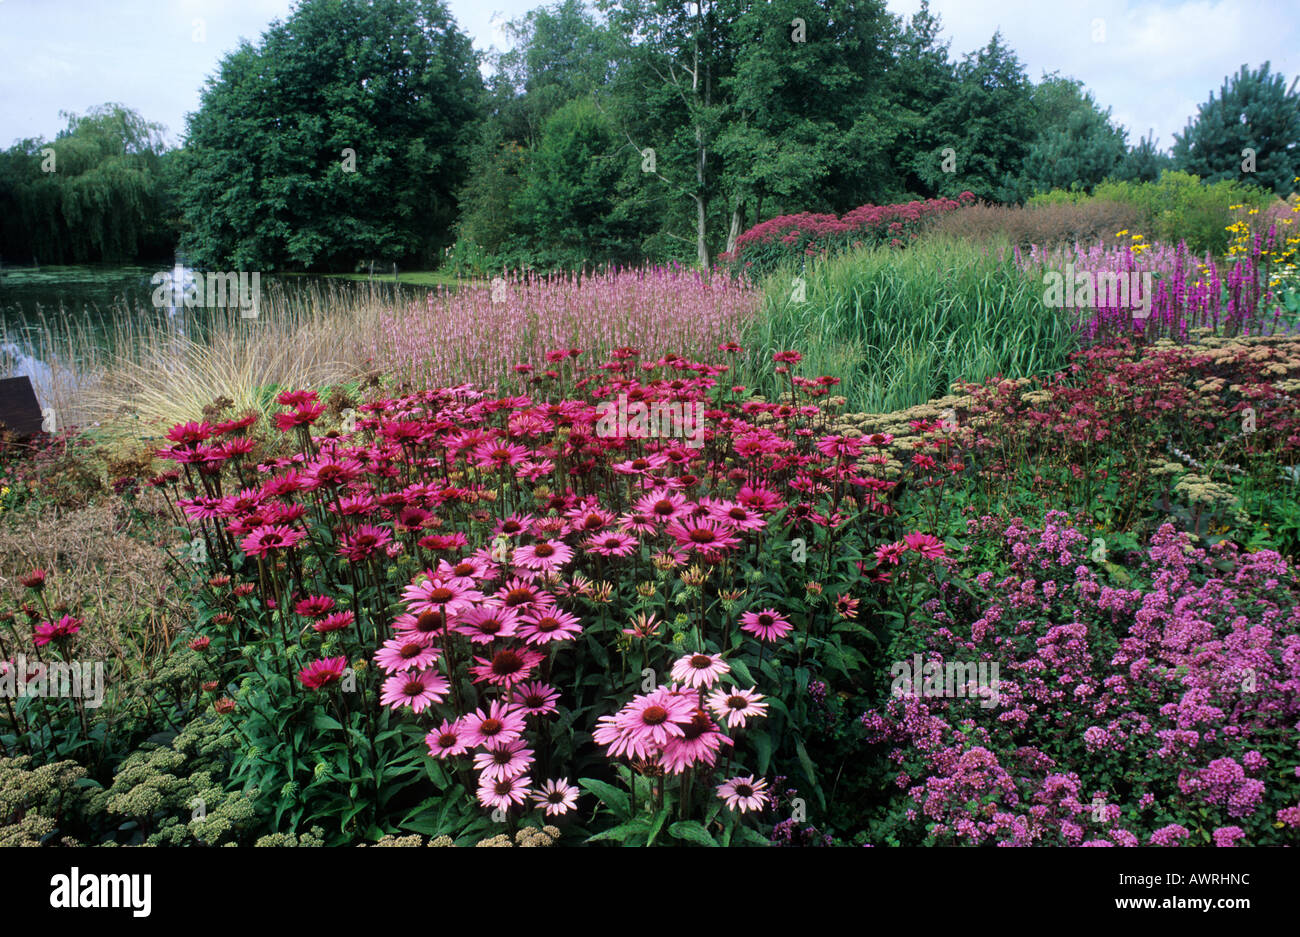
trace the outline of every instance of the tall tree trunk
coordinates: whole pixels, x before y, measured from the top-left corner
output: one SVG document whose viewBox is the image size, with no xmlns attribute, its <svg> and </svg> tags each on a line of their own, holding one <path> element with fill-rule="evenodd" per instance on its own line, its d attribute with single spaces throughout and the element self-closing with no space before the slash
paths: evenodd
<svg viewBox="0 0 1300 937">
<path fill-rule="evenodd" d="M 741 227 L 743 223 L 743 207 L 744 203 L 743 198 L 738 197 L 732 209 L 726 247 L 726 253 L 730 255 L 735 249 L 736 240 L 740 233 Z"/>
</svg>

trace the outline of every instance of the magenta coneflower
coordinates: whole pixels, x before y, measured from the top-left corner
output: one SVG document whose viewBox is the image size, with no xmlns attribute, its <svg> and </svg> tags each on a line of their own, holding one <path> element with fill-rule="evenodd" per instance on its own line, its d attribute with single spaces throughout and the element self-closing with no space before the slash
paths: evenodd
<svg viewBox="0 0 1300 937">
<path fill-rule="evenodd" d="M 757 780 L 751 776 L 737 776 L 726 781 L 717 787 L 718 796 L 724 801 L 729 809 L 744 812 L 761 809 L 769 802 L 769 796 L 766 790 L 766 781 L 761 779 Z"/>
<path fill-rule="evenodd" d="M 638 546 L 638 541 L 628 533 L 620 532 L 607 532 L 588 538 L 584 544 L 588 552 L 606 556 L 627 556 L 635 552 Z"/>
<path fill-rule="evenodd" d="M 879 566 L 890 565 L 898 565 L 903 555 L 908 549 L 904 543 L 900 542 L 884 544 L 876 548 L 875 555 Z"/>
<path fill-rule="evenodd" d="M 440 727 L 426 735 L 425 740 L 431 756 L 441 758 L 463 754 L 469 750 L 470 745 L 466 739 L 459 720 L 452 722 L 444 720 Z"/>
<path fill-rule="evenodd" d="M 523 804 L 530 792 L 528 787 L 530 780 L 525 774 L 516 777 L 493 781 L 483 778 L 477 791 L 477 798 L 483 806 L 508 809 L 513 805 Z"/>
<path fill-rule="evenodd" d="M 619 715 L 605 715 L 598 718 L 596 726 L 593 730 L 593 741 L 607 749 L 607 754 L 611 757 L 645 758 L 655 753 L 656 748 L 638 734 L 619 727 Z"/>
<path fill-rule="evenodd" d="M 494 594 L 493 598 L 506 608 L 516 608 L 522 611 L 532 606 L 543 603 L 549 598 L 543 590 L 524 580 L 516 577 L 507 582 Z"/>
<path fill-rule="evenodd" d="M 490 704 L 486 713 L 481 709 L 462 717 L 461 724 L 465 739 L 470 746 L 486 745 L 491 742 L 501 742 L 512 741 L 520 738 L 525 727 L 525 715 L 521 710 L 497 700 Z"/>
<path fill-rule="evenodd" d="M 905 534 L 903 541 L 909 549 L 919 553 L 927 559 L 943 559 L 946 554 L 946 549 L 944 543 L 933 535 L 917 532 Z"/>
<path fill-rule="evenodd" d="M 532 795 L 537 804 L 544 807 L 544 811 L 547 816 L 563 815 L 576 808 L 579 789 L 570 785 L 567 777 L 557 780 L 549 780 Z"/>
<path fill-rule="evenodd" d="M 348 609 L 330 614 L 313 623 L 312 628 L 319 633 L 326 633 L 344 629 L 355 623 L 355 614 Z"/>
<path fill-rule="evenodd" d="M 541 681 L 532 681 L 518 684 L 512 690 L 511 701 L 529 715 L 541 715 L 556 712 L 556 703 L 559 698 L 559 693 L 550 685 Z"/>
<path fill-rule="evenodd" d="M 541 606 L 521 615 L 518 635 L 529 644 L 543 644 L 555 641 L 570 640 L 583 631 L 578 618 L 554 606 Z"/>
<path fill-rule="evenodd" d="M 530 677 L 533 670 L 545 658 L 542 653 L 525 649 L 504 648 L 495 653 L 490 660 L 479 657 L 473 659 L 478 663 L 468 669 L 475 675 L 475 682 L 486 682 L 495 686 L 509 687 Z"/>
<path fill-rule="evenodd" d="M 427 611 L 416 615 L 409 613 L 404 613 L 397 616 L 393 625 L 397 637 L 404 638 L 416 635 L 434 636 L 442 634 L 445 629 L 447 618 L 441 611 Z"/>
<path fill-rule="evenodd" d="M 347 668 L 347 658 L 343 656 L 317 660 L 300 670 L 298 675 L 301 683 L 305 686 L 312 689 L 320 689 L 342 679 Z"/>
<path fill-rule="evenodd" d="M 499 638 L 512 637 L 516 635 L 519 611 L 512 608 L 488 606 L 481 606 L 465 613 L 458 618 L 455 629 L 459 633 L 468 635 L 473 643 L 484 644 Z"/>
<path fill-rule="evenodd" d="M 545 540 L 538 543 L 517 547 L 513 554 L 513 562 L 525 568 L 542 572 L 557 571 L 572 560 L 574 554 L 570 547 L 558 540 Z"/>
<path fill-rule="evenodd" d="M 675 688 L 661 687 L 650 693 L 636 696 L 617 713 L 616 722 L 618 727 L 660 748 L 672 737 L 681 737 L 684 733 L 683 725 L 690 722 L 695 706 L 695 697 L 677 692 Z"/>
<path fill-rule="evenodd" d="M 774 641 L 785 637 L 792 629 L 792 625 L 782 616 L 773 609 L 769 608 L 758 612 L 746 612 L 741 617 L 741 630 L 746 632 L 763 641 Z"/>
<path fill-rule="evenodd" d="M 34 630 L 33 641 L 36 646 L 47 646 L 53 640 L 71 637 L 79 632 L 83 620 L 67 615 L 63 615 L 58 622 L 52 623 L 47 621 L 39 624 Z"/>
<path fill-rule="evenodd" d="M 620 527 L 624 530 L 634 533 L 651 534 L 655 533 L 659 527 L 652 515 L 633 511 L 623 514 L 619 520 Z"/>
<path fill-rule="evenodd" d="M 493 538 L 498 536 L 517 537 L 532 532 L 533 515 L 516 513 L 499 521 L 493 531 Z"/>
<path fill-rule="evenodd" d="M 375 655 L 375 662 L 389 674 L 413 669 L 421 670 L 436 663 L 440 656 L 440 651 L 432 642 L 430 636 L 418 633 L 412 633 L 405 636 L 386 641 Z"/>
<path fill-rule="evenodd" d="M 738 531 L 746 531 L 762 529 L 767 523 L 760 513 L 749 507 L 738 502 L 722 500 L 708 500 L 708 517 L 728 525 L 732 529 Z"/>
<path fill-rule="evenodd" d="M 480 592 L 471 588 L 467 588 L 452 581 L 444 581 L 436 577 L 431 577 L 425 576 L 403 590 L 403 598 L 412 612 L 419 613 L 427 611 L 442 612 L 447 615 L 452 616 L 472 608 L 475 603 L 483 601 L 486 597 Z"/>
<path fill-rule="evenodd" d="M 352 563 L 359 563 L 380 550 L 393 539 L 389 530 L 368 524 L 358 526 L 357 530 L 341 535 L 339 542 L 339 554 Z"/>
<path fill-rule="evenodd" d="M 675 775 L 687 769 L 698 765 L 713 766 L 722 744 L 731 744 L 731 740 L 720 732 L 710 716 L 703 709 L 696 709 L 689 723 L 685 725 L 682 736 L 669 739 L 663 748 L 661 762 L 664 768 Z"/>
<path fill-rule="evenodd" d="M 486 578 L 491 564 L 480 557 L 472 556 L 457 561 L 453 563 L 447 560 L 440 560 L 435 574 L 445 581 L 456 581 L 465 588 L 472 588 L 476 580 Z"/>
<path fill-rule="evenodd" d="M 382 687 L 380 702 L 394 709 L 409 705 L 417 715 L 430 704 L 442 702 L 449 687 L 448 681 L 435 670 L 428 669 L 420 672 L 397 673 L 387 678 Z"/>
<path fill-rule="evenodd" d="M 763 717 L 767 711 L 767 704 L 762 702 L 764 696 L 756 692 L 756 687 L 746 690 L 734 687 L 730 689 L 720 688 L 709 695 L 707 705 L 717 718 L 725 723 L 728 728 L 746 727 L 748 719 Z"/>
<path fill-rule="evenodd" d="M 670 491 L 665 488 L 659 488 L 640 498 L 633 506 L 633 513 L 651 517 L 660 523 L 664 523 L 689 512 L 687 500 L 683 495 Z"/>
<path fill-rule="evenodd" d="M 512 778 L 524 773 L 532 763 L 534 751 L 527 748 L 524 739 L 518 739 L 508 742 L 499 742 L 488 745 L 487 750 L 474 756 L 473 767 L 482 772 L 481 779 L 496 781 Z"/>
<path fill-rule="evenodd" d="M 772 513 L 781 509 L 786 504 L 783 500 L 769 489 L 747 486 L 742 487 L 737 493 L 735 499 L 739 503 L 755 511 L 762 513 Z"/>
<path fill-rule="evenodd" d="M 529 450 L 524 446 L 517 444 L 502 442 L 488 442 L 475 447 L 472 458 L 475 466 L 482 468 L 502 468 L 516 464 L 525 460 L 529 454 Z"/>
<path fill-rule="evenodd" d="M 320 618 L 332 611 L 336 604 L 333 598 L 326 596 L 310 596 L 297 602 L 294 607 L 295 613 L 308 618 Z"/>
<path fill-rule="evenodd" d="M 305 533 L 282 525 L 259 526 L 241 541 L 240 547 L 245 554 L 253 556 L 265 556 L 273 550 L 291 548 L 304 538 Z"/>
<path fill-rule="evenodd" d="M 711 687 L 722 676 L 730 671 L 730 666 L 722 659 L 721 655 L 701 653 L 685 655 L 675 662 L 671 671 L 671 679 L 692 688 Z"/>
<path fill-rule="evenodd" d="M 703 552 L 710 552 L 727 549 L 737 546 L 739 542 L 733 535 L 730 526 L 708 518 L 702 518 L 682 521 L 673 521 L 667 525 L 666 532 L 673 537 L 679 548 Z"/>
</svg>

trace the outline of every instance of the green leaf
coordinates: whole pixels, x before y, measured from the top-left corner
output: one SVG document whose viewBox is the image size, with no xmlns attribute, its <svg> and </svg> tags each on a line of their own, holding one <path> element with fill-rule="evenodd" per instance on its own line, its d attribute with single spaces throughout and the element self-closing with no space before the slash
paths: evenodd
<svg viewBox="0 0 1300 937">
<path fill-rule="evenodd" d="M 674 838 L 686 840 L 705 846 L 717 846 L 716 842 L 705 827 L 697 821 L 690 820 L 676 822 L 669 827 L 669 832 Z"/>
<path fill-rule="evenodd" d="M 649 827 L 649 821 L 644 818 L 638 818 L 630 822 L 624 823 L 588 837 L 586 843 L 611 839 L 626 841 L 629 837 L 646 833 Z"/>
<path fill-rule="evenodd" d="M 628 794 L 605 782 L 593 779 L 579 779 L 578 784 L 593 794 L 606 806 L 612 809 L 625 818 L 630 816 L 630 808 Z"/>
</svg>

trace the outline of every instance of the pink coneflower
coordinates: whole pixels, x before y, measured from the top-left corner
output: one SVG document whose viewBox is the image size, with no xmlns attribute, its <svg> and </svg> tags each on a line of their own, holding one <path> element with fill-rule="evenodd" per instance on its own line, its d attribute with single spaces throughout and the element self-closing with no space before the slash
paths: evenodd
<svg viewBox="0 0 1300 937">
<path fill-rule="evenodd" d="M 527 459 L 530 451 L 524 446 L 502 441 L 482 443 L 474 448 L 472 456 L 473 464 L 480 468 L 502 468 L 514 465 Z"/>
<path fill-rule="evenodd" d="M 83 620 L 67 615 L 63 615 L 58 622 L 52 623 L 47 621 L 39 624 L 34 630 L 33 641 L 36 646 L 44 646 L 57 639 L 63 639 L 76 635 L 79 631 Z"/>
<path fill-rule="evenodd" d="M 576 808 L 579 794 L 578 788 L 570 785 L 567 777 L 557 780 L 549 780 L 539 789 L 532 794 L 533 798 L 539 806 L 543 806 L 546 816 L 554 816 L 563 815 Z"/>
<path fill-rule="evenodd" d="M 530 793 L 529 788 L 530 779 L 524 774 L 516 777 L 493 781 L 483 778 L 477 791 L 477 797 L 482 806 L 507 809 L 514 805 L 523 804 Z"/>
<path fill-rule="evenodd" d="M 556 571 L 572 560 L 574 554 L 570 547 L 558 540 L 545 540 L 538 543 L 517 547 L 513 554 L 513 563 L 525 568 L 545 573 Z"/>
<path fill-rule="evenodd" d="M 759 513 L 751 508 L 737 502 L 722 500 L 708 500 L 708 516 L 725 524 L 735 531 L 745 531 L 761 529 L 765 527 L 767 522 Z"/>
<path fill-rule="evenodd" d="M 776 512 L 785 506 L 785 502 L 773 492 L 765 488 L 757 488 L 747 485 L 739 489 L 735 497 L 735 501 L 755 511 L 763 514 Z"/>
<path fill-rule="evenodd" d="M 850 596 L 841 594 L 837 598 L 835 603 L 836 611 L 840 618 L 847 620 L 851 620 L 856 618 L 859 604 L 859 599 Z"/>
<path fill-rule="evenodd" d="M 615 463 L 612 467 L 615 473 L 633 475 L 647 475 L 667 463 L 668 459 L 664 456 L 656 453 L 637 457 L 623 462 Z"/>
<path fill-rule="evenodd" d="M 899 542 L 888 544 L 884 544 L 876 548 L 875 555 L 877 559 L 878 565 L 898 565 L 901 561 L 903 555 L 908 549 L 904 543 Z"/>
<path fill-rule="evenodd" d="M 774 641 L 785 637 L 792 629 L 792 625 L 782 616 L 773 609 L 769 608 L 756 612 L 746 612 L 741 617 L 741 630 L 746 632 L 763 641 Z"/>
<path fill-rule="evenodd" d="M 694 695 L 685 695 L 669 687 L 661 687 L 650 693 L 634 697 L 616 716 L 616 724 L 619 728 L 636 736 L 657 747 L 662 747 L 670 737 L 682 737 L 684 730 L 683 725 L 690 722 L 695 706 Z"/>
<path fill-rule="evenodd" d="M 593 730 L 593 741 L 606 748 L 609 757 L 645 758 L 654 754 L 656 749 L 649 741 L 637 733 L 619 727 L 619 715 L 606 715 L 598 718 L 596 726 Z"/>
<path fill-rule="evenodd" d="M 387 640 L 375 655 L 375 662 L 389 674 L 413 669 L 422 670 L 435 664 L 440 656 L 440 652 L 428 635 L 415 633 L 408 636 Z"/>
<path fill-rule="evenodd" d="M 499 521 L 493 531 L 493 538 L 499 536 L 518 537 L 532 532 L 532 526 L 534 519 L 533 515 L 516 513 Z"/>
<path fill-rule="evenodd" d="M 473 762 L 474 768 L 482 772 L 481 779 L 495 781 L 504 780 L 518 776 L 527 771 L 533 760 L 533 751 L 527 748 L 524 739 L 517 739 L 509 742 L 501 742 L 490 744 L 485 752 L 475 754 Z"/>
<path fill-rule="evenodd" d="M 736 546 L 740 543 L 733 535 L 729 526 L 708 518 L 669 522 L 666 531 L 676 541 L 678 548 L 700 552 L 711 552 L 728 549 Z"/>
<path fill-rule="evenodd" d="M 511 701 L 529 715 L 541 715 L 556 712 L 556 703 L 559 698 L 559 693 L 551 686 L 541 681 L 518 683 L 512 690 Z"/>
<path fill-rule="evenodd" d="M 690 722 L 685 725 L 682 736 L 669 739 L 663 748 L 661 762 L 664 768 L 674 774 L 679 774 L 688 768 L 698 765 L 712 766 L 722 745 L 731 744 L 731 740 L 720 732 L 710 716 L 703 710 L 697 708 L 693 713 Z"/>
<path fill-rule="evenodd" d="M 454 563 L 447 560 L 440 560 L 435 573 L 438 577 L 446 581 L 458 580 L 459 584 L 467 588 L 472 588 L 476 580 L 486 578 L 489 572 L 490 564 L 482 558 L 473 556 L 455 561 Z"/>
<path fill-rule="evenodd" d="M 341 680 L 347 668 L 347 658 L 343 656 L 317 660 L 300 670 L 298 675 L 301 683 L 311 689 L 319 689 Z"/>
<path fill-rule="evenodd" d="M 517 632 L 517 620 L 520 614 L 517 609 L 492 606 L 481 606 L 465 613 L 458 618 L 455 629 L 459 633 L 468 635 L 473 643 L 480 644 L 489 643 L 497 638 L 514 637 Z"/>
<path fill-rule="evenodd" d="M 393 539 L 390 530 L 369 524 L 362 524 L 354 531 L 344 534 L 340 537 L 338 553 L 352 563 L 361 562 L 381 549 Z"/>
<path fill-rule="evenodd" d="M 816 444 L 817 449 L 829 458 L 848 460 L 855 460 L 861 455 L 863 442 L 860 438 L 847 437 L 838 435 L 828 435 L 818 440 Z"/>
<path fill-rule="evenodd" d="M 465 733 L 459 720 L 453 722 L 444 720 L 440 727 L 426 735 L 425 740 L 431 756 L 441 758 L 463 754 L 469 750 L 470 745 L 465 738 Z"/>
<path fill-rule="evenodd" d="M 681 494 L 672 492 L 665 488 L 660 488 L 638 499 L 633 506 L 633 513 L 650 516 L 660 523 L 664 523 L 689 512 L 687 499 Z"/>
<path fill-rule="evenodd" d="M 538 666 L 545 657 L 542 653 L 526 649 L 504 648 L 496 653 L 490 660 L 479 657 L 474 658 L 478 665 L 468 668 L 475 676 L 475 682 L 486 682 L 495 686 L 509 687 L 530 677 L 534 668 Z"/>
<path fill-rule="evenodd" d="M 655 518 L 649 514 L 637 512 L 629 512 L 622 515 L 619 520 L 620 528 L 632 533 L 652 534 L 656 532 L 658 528 Z"/>
<path fill-rule="evenodd" d="M 525 715 L 521 710 L 497 700 L 490 704 L 486 713 L 481 709 L 462 717 L 461 726 L 467 743 L 472 747 L 485 746 L 493 742 L 498 743 L 512 741 L 520 738 L 525 727 Z"/>
<path fill-rule="evenodd" d="M 295 613 L 308 618 L 320 618 L 333 610 L 336 604 L 333 598 L 326 596 L 310 596 L 297 602 L 294 607 Z"/>
<path fill-rule="evenodd" d="M 441 612 L 449 616 L 471 609 L 475 603 L 483 601 L 486 597 L 476 589 L 468 588 L 453 581 L 444 581 L 436 577 L 429 577 L 425 577 L 405 588 L 403 592 L 403 598 L 412 612 L 418 613 L 428 611 Z"/>
<path fill-rule="evenodd" d="M 429 704 L 442 702 L 449 687 L 448 681 L 435 670 L 428 669 L 415 673 L 397 673 L 387 678 L 382 687 L 380 702 L 394 709 L 409 705 L 416 714 L 421 713 Z"/>
<path fill-rule="evenodd" d="M 522 611 L 539 604 L 544 604 L 548 597 L 545 592 L 536 586 L 520 578 L 514 578 L 504 584 L 492 597 L 504 607 L 518 609 Z"/>
<path fill-rule="evenodd" d="M 240 545 L 243 552 L 251 556 L 267 556 L 272 550 L 291 548 L 304 538 L 304 533 L 283 525 L 268 525 L 259 527 L 243 538 Z"/>
<path fill-rule="evenodd" d="M 349 458 L 337 459 L 327 456 L 323 456 L 307 466 L 304 472 L 308 481 L 309 489 L 334 488 L 352 481 L 362 474 L 364 468 L 358 460 Z"/>
<path fill-rule="evenodd" d="M 909 549 L 919 553 L 927 559 L 943 559 L 947 553 L 944 543 L 933 535 L 917 532 L 905 534 L 903 541 Z"/>
<path fill-rule="evenodd" d="M 728 728 L 744 728 L 747 724 L 748 719 L 766 716 L 767 704 L 762 702 L 764 696 L 756 692 L 756 688 L 745 690 L 734 687 L 729 689 L 719 688 L 709 695 L 707 705 L 717 718 L 725 723 Z"/>
<path fill-rule="evenodd" d="M 687 654 L 675 662 L 671 671 L 671 679 L 692 688 L 711 687 L 722 676 L 730 671 L 730 667 L 720 656 L 703 653 Z"/>
<path fill-rule="evenodd" d="M 757 780 L 752 776 L 737 776 L 726 781 L 717 787 L 717 793 L 729 809 L 744 812 L 761 809 L 770 801 L 766 788 L 766 781 L 761 779 Z"/>
<path fill-rule="evenodd" d="M 638 541 L 629 534 L 621 532 L 605 532 L 592 537 L 584 542 L 588 552 L 604 556 L 628 556 L 638 549 Z"/>
<path fill-rule="evenodd" d="M 570 530 L 579 533 L 595 534 L 610 527 L 615 521 L 615 515 L 598 507 L 583 505 L 568 512 L 567 516 L 570 522 Z"/>
<path fill-rule="evenodd" d="M 393 626 L 397 637 L 404 638 L 421 635 L 428 636 L 440 635 L 444 632 L 447 619 L 443 613 L 435 611 L 427 611 L 416 615 L 405 613 L 398 615 L 394 621 Z"/>
<path fill-rule="evenodd" d="M 312 624 L 313 629 L 320 634 L 344 629 L 355 623 L 355 614 L 349 610 L 343 610 L 326 616 Z"/>
<path fill-rule="evenodd" d="M 583 631 L 578 618 L 554 606 L 541 606 L 521 615 L 518 635 L 529 644 L 543 644 L 555 641 L 571 640 Z"/>
</svg>

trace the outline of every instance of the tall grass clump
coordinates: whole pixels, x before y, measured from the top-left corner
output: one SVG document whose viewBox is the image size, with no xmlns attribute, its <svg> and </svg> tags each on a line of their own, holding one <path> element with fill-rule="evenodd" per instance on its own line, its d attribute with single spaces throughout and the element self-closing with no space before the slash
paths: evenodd
<svg viewBox="0 0 1300 937">
<path fill-rule="evenodd" d="M 837 377 L 851 408 L 880 413 L 917 405 L 946 392 L 954 381 L 981 381 L 999 374 L 1014 378 L 1061 368 L 1076 343 L 1066 314 L 1043 306 L 1043 285 L 1020 272 L 1006 243 L 993 248 L 945 238 L 925 238 L 906 251 L 879 248 L 828 259 L 810 267 L 804 278 L 806 299 L 800 302 L 789 276 L 776 275 L 764 281 L 762 307 L 747 333 L 751 374 L 758 375 L 773 353 L 796 348 L 803 352 L 803 371 Z M 759 379 L 756 385 L 772 394 L 780 390 L 774 382 Z"/>
</svg>

